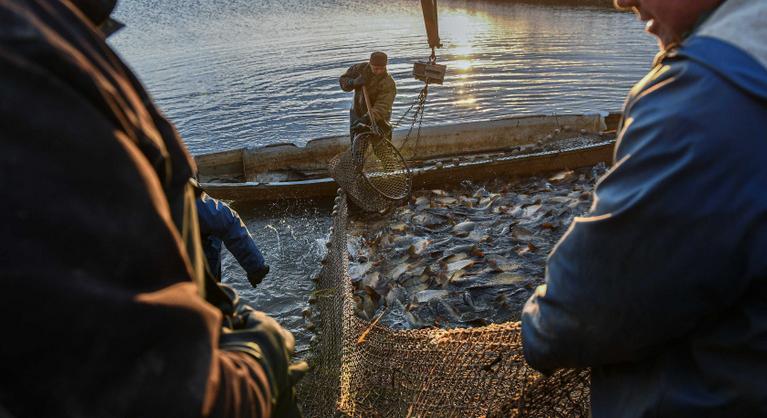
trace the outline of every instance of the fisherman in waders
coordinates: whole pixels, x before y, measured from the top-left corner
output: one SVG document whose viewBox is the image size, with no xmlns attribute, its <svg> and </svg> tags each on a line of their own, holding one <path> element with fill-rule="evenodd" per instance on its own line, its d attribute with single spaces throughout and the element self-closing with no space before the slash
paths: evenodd
<svg viewBox="0 0 767 418">
<path fill-rule="evenodd" d="M 0 0 L 0 172 L 9 175 L 0 185 L 6 203 L 0 209 L 6 241 L 0 250 L 0 322 L 3 332 L 0 357 L 4 362 L 0 379 L 0 415 L 18 418 L 183 417 L 259 418 L 299 416 L 292 385 L 306 370 L 306 364 L 290 364 L 295 339 L 274 320 L 242 303 L 230 289 L 222 289 L 205 274 L 194 193 L 190 180 L 196 167 L 173 125 L 163 116 L 128 66 L 109 47 L 104 36 L 116 25 L 108 19 L 115 0 Z"/>
<path fill-rule="evenodd" d="M 353 105 L 350 111 L 350 133 L 352 140 L 356 134 L 369 128 L 374 121 L 383 136 L 390 137 L 391 133 L 391 127 L 390 123 L 392 108 L 397 91 L 395 81 L 387 71 L 388 58 L 384 52 L 373 52 L 370 57 L 369 61 L 353 65 L 339 79 L 341 88 L 347 92 L 354 91 Z M 367 94 L 372 108 L 368 110 L 363 91 Z"/>
</svg>

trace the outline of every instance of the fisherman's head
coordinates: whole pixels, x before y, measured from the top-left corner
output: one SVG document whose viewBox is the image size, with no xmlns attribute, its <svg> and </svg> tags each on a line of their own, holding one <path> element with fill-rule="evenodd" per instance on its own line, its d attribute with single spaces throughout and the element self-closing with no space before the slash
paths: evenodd
<svg viewBox="0 0 767 418">
<path fill-rule="evenodd" d="M 681 42 L 688 33 L 693 30 L 702 17 L 713 10 L 725 0 L 614 0 L 615 6 L 621 9 L 632 9 L 646 25 L 646 31 L 658 37 L 661 48 L 665 49 L 674 44 Z"/>
<path fill-rule="evenodd" d="M 388 58 L 386 54 L 382 52 L 373 52 L 370 57 L 369 64 L 372 71 L 374 75 L 380 75 L 386 73 L 387 68 L 386 67 L 388 63 Z"/>
<path fill-rule="evenodd" d="M 104 34 L 107 37 L 125 26 L 123 24 L 111 18 L 110 16 L 116 6 L 117 0 L 70 0 L 90 21 L 93 24 L 101 30 Z"/>
</svg>

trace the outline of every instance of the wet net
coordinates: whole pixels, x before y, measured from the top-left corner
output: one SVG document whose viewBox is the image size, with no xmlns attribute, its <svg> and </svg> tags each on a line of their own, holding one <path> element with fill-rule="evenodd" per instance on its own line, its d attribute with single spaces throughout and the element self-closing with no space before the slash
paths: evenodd
<svg viewBox="0 0 767 418">
<path fill-rule="evenodd" d="M 590 375 L 587 370 L 564 370 L 547 377 L 529 368 L 523 358 L 519 323 L 496 324 L 478 328 L 456 329 L 429 329 L 397 331 L 362 320 L 355 314 L 351 280 L 348 271 L 347 229 L 348 209 L 346 194 L 340 191 L 333 212 L 333 228 L 322 270 L 316 279 L 316 290 L 311 299 L 316 313 L 316 336 L 310 346 L 312 371 L 302 382 L 299 391 L 307 417 L 351 416 L 362 417 L 578 417 L 589 415 L 589 389 Z"/>
<path fill-rule="evenodd" d="M 356 135 L 350 148 L 334 157 L 329 163 L 329 172 L 334 179 L 348 195 L 355 204 L 367 212 L 378 212 L 387 210 L 393 205 L 409 197 L 411 190 L 411 173 L 403 157 L 393 144 L 385 138 L 372 132 L 365 132 Z"/>
</svg>

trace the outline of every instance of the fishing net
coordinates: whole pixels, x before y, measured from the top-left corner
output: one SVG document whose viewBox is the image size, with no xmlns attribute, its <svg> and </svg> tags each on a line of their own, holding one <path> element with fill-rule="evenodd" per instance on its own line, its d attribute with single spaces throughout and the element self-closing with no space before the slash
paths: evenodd
<svg viewBox="0 0 767 418">
<path fill-rule="evenodd" d="M 409 197 L 411 189 L 411 173 L 403 157 L 393 144 L 385 138 L 372 132 L 365 132 L 356 135 L 350 148 L 331 159 L 328 169 L 331 175 L 357 206 L 368 212 L 379 212 L 390 208 L 393 204 Z"/>
<path fill-rule="evenodd" d="M 302 382 L 299 391 L 306 415 L 312 417 L 329 417 L 343 415 L 361 417 L 575 417 L 589 416 L 589 389 L 590 375 L 587 370 L 564 370 L 545 376 L 529 368 L 523 358 L 519 323 L 496 324 L 478 328 L 401 330 L 397 331 L 362 320 L 355 314 L 351 280 L 348 271 L 347 229 L 348 213 L 346 194 L 340 190 L 333 213 L 333 226 L 323 267 L 317 278 L 316 291 L 312 299 L 318 314 L 316 329 L 317 335 L 310 346 L 312 371 Z"/>
</svg>

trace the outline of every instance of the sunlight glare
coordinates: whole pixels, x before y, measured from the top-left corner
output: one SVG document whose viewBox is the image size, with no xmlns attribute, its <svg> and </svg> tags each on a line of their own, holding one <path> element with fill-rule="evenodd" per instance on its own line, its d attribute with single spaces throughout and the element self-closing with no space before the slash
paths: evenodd
<svg viewBox="0 0 767 418">
<path fill-rule="evenodd" d="M 468 14 L 466 10 L 454 9 L 449 9 L 443 12 L 440 21 L 440 29 L 441 37 L 450 42 L 445 45 L 452 56 L 461 57 L 461 60 L 450 65 L 460 70 L 468 70 L 472 65 L 471 60 L 472 56 L 476 53 L 475 48 L 477 42 L 477 38 L 491 30 L 490 18 L 483 14 Z"/>
<path fill-rule="evenodd" d="M 470 70 L 473 66 L 473 64 L 471 60 L 467 59 L 463 60 L 453 61 L 449 63 L 449 66 L 454 69 L 458 71 L 466 71 Z"/>
<path fill-rule="evenodd" d="M 471 107 L 471 105 L 474 105 L 477 101 L 478 100 L 474 97 L 470 97 L 465 99 L 459 100 L 454 102 L 456 105 L 461 106 Z"/>
</svg>

